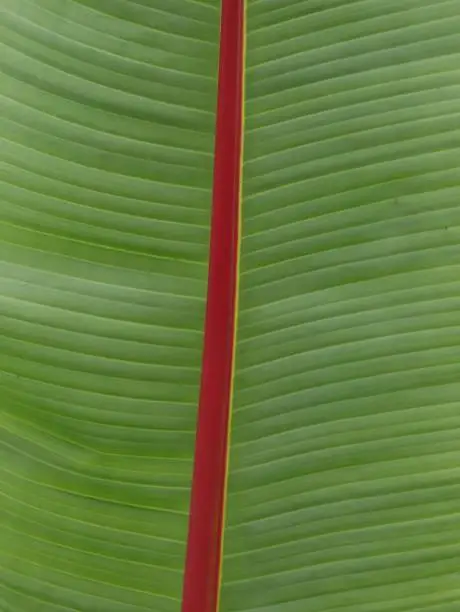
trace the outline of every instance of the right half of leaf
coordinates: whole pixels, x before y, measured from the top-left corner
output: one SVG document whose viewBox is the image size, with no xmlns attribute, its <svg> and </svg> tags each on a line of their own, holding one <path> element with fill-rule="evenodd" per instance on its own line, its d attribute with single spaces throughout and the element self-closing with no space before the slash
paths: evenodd
<svg viewBox="0 0 460 612">
<path fill-rule="evenodd" d="M 221 612 L 410 612 L 448 612 L 460 609 L 460 490 L 460 150 L 460 2 L 435 0 L 292 1 L 248 0 L 247 88 L 240 305 Z"/>
</svg>

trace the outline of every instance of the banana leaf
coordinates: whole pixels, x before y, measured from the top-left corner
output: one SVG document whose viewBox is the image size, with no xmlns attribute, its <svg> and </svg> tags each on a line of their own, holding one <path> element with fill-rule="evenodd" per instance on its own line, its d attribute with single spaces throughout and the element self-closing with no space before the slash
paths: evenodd
<svg viewBox="0 0 460 612">
<path fill-rule="evenodd" d="M 238 318 L 220 612 L 457 612 L 459 608 L 460 496 L 460 296 L 459 117 L 460 5 L 454 0 L 247 0 L 244 145 Z M 220 2 L 211 0 L 0 0 L 0 612 L 180 612 L 182 595 L 206 302 L 219 46 Z"/>
</svg>

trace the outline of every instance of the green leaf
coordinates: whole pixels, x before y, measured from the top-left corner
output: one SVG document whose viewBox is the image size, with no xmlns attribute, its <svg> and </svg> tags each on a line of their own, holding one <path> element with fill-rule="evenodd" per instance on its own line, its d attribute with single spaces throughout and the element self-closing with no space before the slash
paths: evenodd
<svg viewBox="0 0 460 612">
<path fill-rule="evenodd" d="M 248 0 L 247 88 L 240 307 L 221 612 L 453 612 L 458 610 L 460 410 L 460 266 L 459 147 L 460 90 L 458 82 L 460 13 L 458 1 L 402 0 L 289 0 Z"/>
<path fill-rule="evenodd" d="M 0 162 L 0 611 L 5 612 L 179 612 L 183 572 L 205 305 L 215 115 L 219 22 L 218 3 L 173 0 L 0 0 Z"/>
</svg>

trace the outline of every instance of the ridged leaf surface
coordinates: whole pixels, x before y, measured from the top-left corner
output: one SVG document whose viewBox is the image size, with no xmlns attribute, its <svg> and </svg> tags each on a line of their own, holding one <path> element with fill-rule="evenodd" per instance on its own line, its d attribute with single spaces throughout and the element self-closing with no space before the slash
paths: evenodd
<svg viewBox="0 0 460 612">
<path fill-rule="evenodd" d="M 460 506 L 460 403 L 460 208 L 459 204 L 460 92 L 458 69 L 460 58 L 460 3 L 456 0 L 319 0 L 248 0 L 247 92 L 243 198 L 243 226 L 240 305 L 221 612 L 453 612 L 459 610 Z"/>
<path fill-rule="evenodd" d="M 0 0 L 0 449 L 0 611 L 5 612 L 179 612 L 183 575 L 206 292 L 217 76 L 219 13 L 217 3 L 181 0 Z"/>
</svg>

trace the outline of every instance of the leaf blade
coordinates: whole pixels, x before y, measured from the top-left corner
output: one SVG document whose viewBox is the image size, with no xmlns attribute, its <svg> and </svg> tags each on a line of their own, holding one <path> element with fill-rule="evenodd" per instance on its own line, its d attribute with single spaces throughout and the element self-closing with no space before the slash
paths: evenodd
<svg viewBox="0 0 460 612">
<path fill-rule="evenodd" d="M 2 105 L 0 271 L 1 278 L 0 323 L 2 408 L 1 413 L 1 600 L 8 610 L 180 610 L 205 303 L 211 193 L 219 14 L 214 6 L 180 0 L 172 2 L 57 2 L 50 0 L 12 2 L 2 1 Z"/>
<path fill-rule="evenodd" d="M 240 307 L 221 612 L 323 612 L 334 609 L 386 611 L 454 609 L 458 594 L 453 576 L 459 545 L 457 534 L 458 444 L 458 314 L 449 308 L 458 300 L 457 179 L 458 145 L 454 119 L 460 108 L 454 68 L 460 49 L 451 34 L 459 18 L 455 3 L 422 3 L 334 2 L 326 7 L 298 1 L 281 8 L 255 1 L 248 3 L 247 88 Z"/>
</svg>

